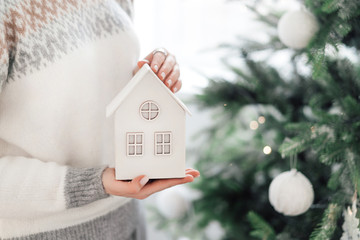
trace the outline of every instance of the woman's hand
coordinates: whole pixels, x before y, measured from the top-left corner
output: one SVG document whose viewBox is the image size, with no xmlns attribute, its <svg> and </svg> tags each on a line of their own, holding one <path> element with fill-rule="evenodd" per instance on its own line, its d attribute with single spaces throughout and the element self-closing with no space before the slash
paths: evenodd
<svg viewBox="0 0 360 240">
<path fill-rule="evenodd" d="M 145 64 L 149 64 L 151 68 L 170 90 L 175 93 L 181 89 L 182 83 L 180 79 L 179 80 L 180 74 L 179 66 L 174 55 L 173 55 L 163 48 L 158 48 L 160 49 L 156 49 L 145 57 L 145 58 L 137 63 L 138 67 L 135 72 Z"/>
<path fill-rule="evenodd" d="M 135 178 L 131 181 L 121 181 L 115 179 L 115 168 L 106 168 L 103 173 L 102 178 L 103 185 L 105 190 L 108 194 L 126 197 L 140 199 L 144 199 L 152 194 L 173 186 L 191 182 L 197 177 L 201 175 L 197 170 L 191 169 L 186 169 L 186 175 L 184 178 L 162 179 L 154 180 L 150 182 L 147 176 L 142 175 Z"/>
</svg>

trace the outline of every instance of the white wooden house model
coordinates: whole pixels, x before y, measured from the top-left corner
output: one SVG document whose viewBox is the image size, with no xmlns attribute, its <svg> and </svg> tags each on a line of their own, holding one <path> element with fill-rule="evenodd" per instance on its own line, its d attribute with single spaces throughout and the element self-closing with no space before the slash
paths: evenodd
<svg viewBox="0 0 360 240">
<path fill-rule="evenodd" d="M 116 179 L 121 180 L 133 179 L 135 177 L 141 175 L 147 175 L 150 179 L 167 178 L 180 178 L 185 177 L 185 126 L 186 114 L 192 115 L 187 108 L 165 85 L 150 68 L 146 63 L 132 79 L 112 101 L 107 107 L 105 116 L 110 117 L 114 115 L 115 165 Z"/>
</svg>

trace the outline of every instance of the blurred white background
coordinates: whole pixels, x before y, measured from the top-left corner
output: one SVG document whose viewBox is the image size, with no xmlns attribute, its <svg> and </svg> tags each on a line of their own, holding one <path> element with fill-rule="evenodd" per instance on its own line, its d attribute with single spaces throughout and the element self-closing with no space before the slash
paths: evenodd
<svg viewBox="0 0 360 240">
<path fill-rule="evenodd" d="M 236 41 L 236 36 L 240 36 L 244 38 L 255 39 L 259 40 L 267 38 L 267 34 L 263 32 L 263 26 L 254 21 L 255 16 L 244 5 L 255 1 L 253 0 L 141 0 L 135 0 L 135 11 L 134 24 L 140 40 L 141 48 L 141 57 L 144 57 L 156 47 L 165 47 L 176 56 L 181 68 L 181 77 L 184 81 L 182 92 L 189 93 L 197 92 L 200 88 L 206 86 L 207 81 L 202 74 L 209 76 L 220 74 L 225 74 L 219 60 L 221 56 L 221 52 L 217 51 L 216 47 L 222 43 L 227 43 Z M 277 9 L 295 9 L 300 6 L 295 1 L 285 0 L 269 0 L 264 4 L 271 5 Z M 269 8 L 264 6 L 264 12 Z"/>
<path fill-rule="evenodd" d="M 135 0 L 135 26 L 140 40 L 141 48 L 141 57 L 145 56 L 155 48 L 160 46 L 166 48 L 176 56 L 181 68 L 181 77 L 184 82 L 182 92 L 191 93 L 198 91 L 199 88 L 206 86 L 206 80 L 198 71 L 211 75 L 218 74 L 221 68 L 215 48 L 220 43 L 226 42 L 234 40 L 234 31 L 251 32 L 248 24 L 242 24 L 245 19 L 251 18 L 250 14 L 241 1 L 229 2 L 225 4 L 225 0 Z"/>
<path fill-rule="evenodd" d="M 236 42 L 239 37 L 266 41 L 267 35 L 264 31 L 264 26 L 255 22 L 255 16 L 249 11 L 245 5 L 254 2 L 250 0 L 236 0 L 232 1 L 218 0 L 135 0 L 135 10 L 134 25 L 140 41 L 141 51 L 140 57 L 144 57 L 156 47 L 165 47 L 175 55 L 180 66 L 183 83 L 182 91 L 177 95 L 183 99 L 187 99 L 207 85 L 207 80 L 205 76 L 224 75 L 228 74 L 220 60 L 224 53 L 217 48 L 219 44 Z M 210 124 L 211 113 L 200 111 L 194 106 L 189 106 L 193 116 L 187 120 L 187 145 L 193 147 L 197 143 L 192 142 L 192 136 L 202 128 Z M 299 3 L 293 0 L 266 0 L 263 11 L 267 10 L 269 6 L 285 11 L 299 8 Z M 149 234 L 148 239 L 154 240 L 170 239 L 167 234 L 156 230 L 152 224 L 148 221 Z M 156 205 L 156 194 L 145 201 L 147 205 Z M 192 166 L 192 160 L 187 165 Z"/>
</svg>

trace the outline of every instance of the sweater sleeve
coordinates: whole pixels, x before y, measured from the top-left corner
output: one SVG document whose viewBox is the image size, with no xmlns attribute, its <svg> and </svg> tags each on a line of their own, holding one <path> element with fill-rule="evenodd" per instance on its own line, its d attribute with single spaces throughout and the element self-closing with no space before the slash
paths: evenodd
<svg viewBox="0 0 360 240">
<path fill-rule="evenodd" d="M 69 208 L 79 207 L 103 198 L 108 196 L 104 190 L 101 179 L 102 173 L 105 167 L 83 168 L 75 168 L 68 166 L 63 166 L 53 162 L 44 162 L 33 158 L 13 156 L 5 156 L 0 158 L 0 218 L 31 218 L 50 214 L 62 211 Z"/>
</svg>

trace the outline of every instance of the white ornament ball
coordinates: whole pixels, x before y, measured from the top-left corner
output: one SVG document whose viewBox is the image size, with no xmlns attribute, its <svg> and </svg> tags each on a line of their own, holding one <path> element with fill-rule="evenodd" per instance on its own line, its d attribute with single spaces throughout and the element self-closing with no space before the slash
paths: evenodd
<svg viewBox="0 0 360 240">
<path fill-rule="evenodd" d="M 291 48 L 297 49 L 301 49 L 306 47 L 309 43 L 312 38 L 319 29 L 319 25 L 315 16 L 311 13 L 305 10 L 298 10 L 296 11 L 291 11 L 284 14 L 280 19 L 278 23 L 278 34 L 281 41 L 287 46 Z"/>
<path fill-rule="evenodd" d="M 191 239 L 187 237 L 182 236 L 177 239 L 178 240 L 191 240 Z"/>
<path fill-rule="evenodd" d="M 225 230 L 222 228 L 221 224 L 217 221 L 211 221 L 205 229 L 205 233 L 206 237 L 210 240 L 218 240 L 222 239 L 225 234 Z"/>
<path fill-rule="evenodd" d="M 295 169 L 290 170 L 282 173 L 275 178 L 271 183 L 269 189 L 269 201 L 276 211 L 288 216 L 294 216 L 299 215 L 307 211 L 312 204 L 314 199 L 314 193 L 312 185 L 308 179 L 300 172 Z"/>
<path fill-rule="evenodd" d="M 177 219 L 182 217 L 188 211 L 190 203 L 189 202 L 181 193 L 181 191 L 176 188 L 171 188 L 158 193 L 156 200 L 156 206 L 159 211 L 162 215 L 168 219 Z"/>
</svg>

